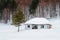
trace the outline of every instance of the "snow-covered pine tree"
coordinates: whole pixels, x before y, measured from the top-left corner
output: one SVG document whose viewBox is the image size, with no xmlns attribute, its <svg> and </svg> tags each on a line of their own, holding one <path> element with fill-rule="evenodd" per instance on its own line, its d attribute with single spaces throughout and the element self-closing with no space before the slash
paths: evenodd
<svg viewBox="0 0 60 40">
<path fill-rule="evenodd" d="M 24 17 L 23 13 L 20 8 L 20 5 L 18 5 L 17 10 L 12 16 L 12 24 L 16 26 L 17 28 L 18 26 L 18 31 L 19 33 L 19 29 L 20 23 L 24 22 Z"/>
</svg>

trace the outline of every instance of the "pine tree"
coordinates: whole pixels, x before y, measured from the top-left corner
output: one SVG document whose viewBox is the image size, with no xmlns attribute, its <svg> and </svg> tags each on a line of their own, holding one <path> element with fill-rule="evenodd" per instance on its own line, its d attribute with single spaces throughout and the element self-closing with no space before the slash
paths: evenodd
<svg viewBox="0 0 60 40">
<path fill-rule="evenodd" d="M 34 14 L 37 7 L 39 3 L 39 0 L 32 0 L 32 2 L 29 7 L 29 10 L 30 14 Z"/>
<path fill-rule="evenodd" d="M 32 1 L 29 7 L 29 18 L 27 19 L 29 19 L 31 18 L 35 16 L 32 14 L 35 14 L 37 6 L 38 6 L 39 2 L 39 0 L 32 0 Z"/>
<path fill-rule="evenodd" d="M 17 7 L 17 4 L 15 0 L 0 0 L 0 13 L 3 13 L 2 15 L 4 14 L 6 14 L 7 17 L 6 18 L 3 16 L 4 18 L 3 18 L 6 24 L 8 20 L 8 17 L 7 14 L 10 14 L 9 12 L 12 12 L 13 13 L 13 11 L 15 11 Z M 5 12 L 6 11 L 6 13 Z M 8 12 L 8 11 L 10 11 Z M 5 9 L 6 9 L 6 10 Z M 5 10 L 5 11 L 4 10 Z"/>
<path fill-rule="evenodd" d="M 17 28 L 18 26 L 18 33 L 19 31 L 20 22 L 21 24 L 24 20 L 24 16 L 21 10 L 20 9 L 20 5 L 19 7 L 18 5 L 17 10 L 12 16 L 12 22 Z"/>
</svg>

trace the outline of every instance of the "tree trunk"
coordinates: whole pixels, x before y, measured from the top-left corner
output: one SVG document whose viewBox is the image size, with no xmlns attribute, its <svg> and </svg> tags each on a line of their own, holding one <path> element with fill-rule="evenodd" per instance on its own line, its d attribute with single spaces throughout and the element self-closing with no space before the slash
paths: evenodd
<svg viewBox="0 0 60 40">
<path fill-rule="evenodd" d="M 6 7 L 3 11 L 3 19 L 6 24 L 8 19 L 8 18 L 7 14 L 8 15 L 7 9 Z"/>
<path fill-rule="evenodd" d="M 19 25 L 18 27 L 18 33 L 19 31 Z"/>
<path fill-rule="evenodd" d="M 56 10 L 57 18 L 59 18 L 59 3 L 56 3 Z"/>
</svg>

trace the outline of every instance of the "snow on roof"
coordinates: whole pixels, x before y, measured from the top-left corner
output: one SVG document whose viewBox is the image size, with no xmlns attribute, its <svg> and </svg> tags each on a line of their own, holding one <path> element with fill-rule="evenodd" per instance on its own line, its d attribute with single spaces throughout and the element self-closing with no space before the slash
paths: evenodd
<svg viewBox="0 0 60 40">
<path fill-rule="evenodd" d="M 47 19 L 43 18 L 33 18 L 24 23 L 27 24 L 50 24 L 50 23 Z"/>
</svg>

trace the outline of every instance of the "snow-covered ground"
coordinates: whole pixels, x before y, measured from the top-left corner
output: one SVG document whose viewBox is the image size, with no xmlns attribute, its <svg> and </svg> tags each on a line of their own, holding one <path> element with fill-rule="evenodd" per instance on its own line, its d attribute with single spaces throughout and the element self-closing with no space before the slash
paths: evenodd
<svg viewBox="0 0 60 40">
<path fill-rule="evenodd" d="M 17 27 L 12 26 L 14 25 L 0 23 L 0 40 L 60 40 L 60 18 L 53 18 L 55 19 L 51 19 L 49 20 L 53 26 L 52 25 L 52 29 L 42 29 L 38 30 L 40 29 L 34 30 L 20 30 L 20 32 L 17 32 Z"/>
<path fill-rule="evenodd" d="M 55 31 L 60 31 L 60 18 L 52 18 L 54 19 L 50 19 L 50 23 L 52 24 L 53 29 L 55 29 Z"/>
<path fill-rule="evenodd" d="M 0 35 L 0 40 L 60 40 L 60 32 L 56 32 L 55 30 L 26 30 L 26 31 L 14 32 L 1 32 Z"/>
<path fill-rule="evenodd" d="M 9 24 L 0 23 L 0 32 L 12 32 L 16 30 L 18 29 L 14 26 Z"/>
</svg>

